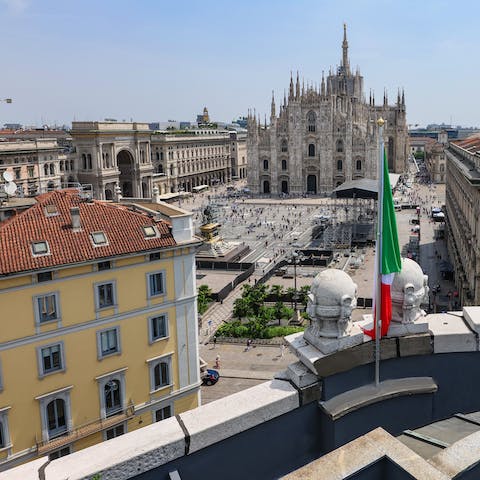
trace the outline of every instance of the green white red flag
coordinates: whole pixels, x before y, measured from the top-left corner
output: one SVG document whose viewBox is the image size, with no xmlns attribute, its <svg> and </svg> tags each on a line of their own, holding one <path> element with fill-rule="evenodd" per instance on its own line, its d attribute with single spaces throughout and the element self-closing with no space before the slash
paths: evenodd
<svg viewBox="0 0 480 480">
<path fill-rule="evenodd" d="M 395 273 L 401 271 L 401 259 L 393 199 L 389 178 L 388 166 L 386 154 L 384 150 L 384 166 L 383 185 L 382 222 L 380 235 L 381 241 L 381 260 L 380 264 L 381 282 L 380 314 L 381 322 L 381 338 L 387 334 L 392 316 L 391 287 Z M 375 339 L 375 328 L 376 316 L 374 310 L 374 327 L 370 330 L 364 330 L 365 334 Z"/>
</svg>

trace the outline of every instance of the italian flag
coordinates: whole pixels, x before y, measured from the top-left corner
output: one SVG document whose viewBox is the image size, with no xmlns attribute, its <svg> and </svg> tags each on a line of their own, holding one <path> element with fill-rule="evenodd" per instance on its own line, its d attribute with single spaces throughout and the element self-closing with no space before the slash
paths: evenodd
<svg viewBox="0 0 480 480">
<path fill-rule="evenodd" d="M 383 188 L 382 221 L 380 234 L 381 242 L 381 266 L 380 264 L 381 282 L 380 314 L 381 322 L 381 337 L 387 334 L 392 316 L 391 289 L 395 273 L 401 271 L 401 259 L 396 221 L 392 193 L 389 178 L 388 166 L 386 152 L 384 152 Z M 375 321 L 373 330 L 364 330 L 365 334 L 375 339 Z M 374 311 L 374 320 L 376 318 L 375 309 Z"/>
</svg>

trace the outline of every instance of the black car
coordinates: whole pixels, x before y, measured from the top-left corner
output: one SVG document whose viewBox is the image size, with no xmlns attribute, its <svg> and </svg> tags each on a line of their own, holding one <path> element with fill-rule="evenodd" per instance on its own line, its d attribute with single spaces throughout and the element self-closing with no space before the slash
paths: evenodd
<svg viewBox="0 0 480 480">
<path fill-rule="evenodd" d="M 207 369 L 206 372 L 202 373 L 202 383 L 205 385 L 209 386 L 213 385 L 217 382 L 220 377 L 219 372 L 215 370 L 211 369 Z"/>
</svg>

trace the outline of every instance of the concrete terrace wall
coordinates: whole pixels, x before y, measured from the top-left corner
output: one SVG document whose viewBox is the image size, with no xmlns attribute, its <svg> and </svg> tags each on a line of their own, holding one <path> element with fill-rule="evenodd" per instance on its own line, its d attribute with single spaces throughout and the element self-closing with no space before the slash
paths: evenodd
<svg viewBox="0 0 480 480">
<path fill-rule="evenodd" d="M 213 479 L 272 479 L 285 475 L 322 456 L 329 457 L 345 444 L 366 438 L 379 426 L 385 430 L 386 444 L 391 445 L 390 436 L 458 414 L 480 410 L 480 353 L 479 349 L 480 307 L 466 307 L 462 312 L 428 315 L 430 333 L 407 337 L 382 339 L 381 381 L 385 385 L 406 382 L 428 385 L 426 389 L 399 389 L 391 394 L 366 397 L 358 392 L 370 388 L 374 377 L 372 341 L 316 360 L 311 364 L 321 373 L 318 380 L 311 372 L 304 387 L 296 389 L 284 373 L 278 378 L 163 421 L 48 463 L 44 458 L 0 474 L 0 479 L 31 479 L 58 480 L 93 479 L 98 472 L 98 480 L 137 478 L 141 480 L 170 480 L 169 472 L 178 471 L 181 480 L 204 478 Z M 461 465 L 454 465 L 455 455 L 439 457 L 439 464 L 448 464 L 459 475 L 465 475 L 470 466 L 480 462 L 480 436 L 461 451 L 469 453 Z M 376 476 L 388 471 L 392 478 L 411 478 L 395 466 L 383 461 L 373 467 Z M 346 478 L 330 476 L 331 463 L 321 463 L 321 479 Z M 379 461 L 386 453 L 378 449 L 369 465 Z M 340 409 L 342 396 L 349 395 L 347 408 Z M 408 463 L 410 457 L 404 446 L 402 459 Z M 359 456 L 357 464 L 359 474 L 364 456 Z M 438 476 L 412 478 L 454 478 L 443 474 Z M 395 444 L 391 452 L 400 451 Z M 328 408 L 336 402 L 337 408 Z"/>
</svg>

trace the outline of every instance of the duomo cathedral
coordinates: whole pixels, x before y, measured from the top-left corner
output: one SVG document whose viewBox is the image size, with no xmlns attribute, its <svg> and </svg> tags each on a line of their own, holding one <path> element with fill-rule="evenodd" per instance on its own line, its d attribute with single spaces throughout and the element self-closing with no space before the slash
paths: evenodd
<svg viewBox="0 0 480 480">
<path fill-rule="evenodd" d="M 395 105 L 390 105 L 385 91 L 382 105 L 376 105 L 374 96 L 370 95 L 367 102 L 364 92 L 364 81 L 358 69 L 353 73 L 350 68 L 346 28 L 344 24 L 344 36 L 342 46 L 342 61 L 335 73 L 331 71 L 325 79 L 323 74 L 320 87 L 301 84 L 297 72 L 296 83 L 291 75 L 288 99 L 285 94 L 277 117 L 275 102 L 272 93 L 270 124 L 261 124 L 260 119 L 250 113 L 248 117 L 248 184 L 252 193 L 267 194 L 292 194 L 297 195 L 305 193 L 327 195 L 345 181 L 367 178 L 376 179 L 378 156 L 378 128 L 375 121 L 381 116 L 385 121 L 384 138 L 390 172 L 403 173 L 406 167 L 408 136 L 404 93 L 399 91 Z"/>
</svg>

